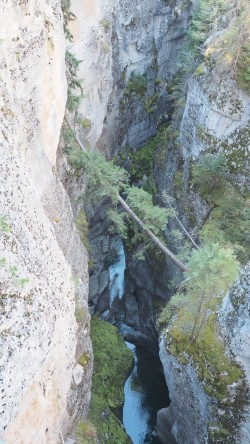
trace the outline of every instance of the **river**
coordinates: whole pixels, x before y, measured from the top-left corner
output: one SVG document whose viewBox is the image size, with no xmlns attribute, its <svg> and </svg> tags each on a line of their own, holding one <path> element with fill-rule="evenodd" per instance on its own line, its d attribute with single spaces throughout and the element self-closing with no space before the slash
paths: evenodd
<svg viewBox="0 0 250 444">
<path fill-rule="evenodd" d="M 158 444 L 160 443 L 154 432 L 156 423 L 157 411 L 163 407 L 167 407 L 170 403 L 168 395 L 168 391 L 163 373 L 161 363 L 159 358 L 151 353 L 130 343 L 126 342 L 128 348 L 130 348 L 134 355 L 135 363 L 130 375 L 127 379 L 124 388 L 125 400 L 122 415 L 123 423 L 127 434 L 131 437 L 133 444 Z M 109 291 L 110 297 L 110 306 L 111 308 L 115 298 L 121 299 L 124 294 L 124 274 L 126 266 L 125 254 L 122 242 L 120 237 L 114 238 L 112 247 L 117 251 L 117 260 L 109 267 L 110 281 L 110 287 Z"/>
</svg>

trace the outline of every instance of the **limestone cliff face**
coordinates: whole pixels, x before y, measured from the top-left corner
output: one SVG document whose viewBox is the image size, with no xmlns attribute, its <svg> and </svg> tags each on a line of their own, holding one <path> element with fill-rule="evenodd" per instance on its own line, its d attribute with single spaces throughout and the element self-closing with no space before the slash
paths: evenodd
<svg viewBox="0 0 250 444">
<path fill-rule="evenodd" d="M 204 381 L 198 379 L 197 366 L 190 360 L 185 364 L 169 352 L 165 336 L 160 341 L 160 356 L 169 390 L 171 401 L 170 408 L 160 410 L 159 422 L 166 437 L 170 431 L 178 443 L 196 444 L 226 442 L 241 444 L 249 443 L 250 436 L 249 421 L 250 413 L 249 400 L 250 366 L 250 333 L 249 310 L 250 297 L 249 290 L 249 263 L 241 272 L 239 277 L 225 297 L 219 314 L 220 326 L 220 332 L 227 346 L 226 355 L 234 357 L 243 367 L 246 377 L 245 384 L 235 406 L 233 407 L 234 399 L 237 395 L 238 387 L 236 382 L 230 386 L 230 396 L 224 404 L 224 408 L 218 408 L 216 400 L 207 395 L 204 389 Z M 230 419 L 231 426 L 235 423 L 233 434 L 213 435 L 213 430 L 223 418 Z M 162 443 L 169 442 L 163 438 Z M 217 429 L 219 433 L 223 429 Z M 207 363 L 209 369 L 209 361 Z"/>
<path fill-rule="evenodd" d="M 203 62 L 194 73 L 188 84 L 186 102 L 180 126 L 180 144 L 184 161 L 184 201 L 192 200 L 190 205 L 193 209 L 198 224 L 207 210 L 207 203 L 188 186 L 190 160 L 201 158 L 202 154 L 208 152 L 213 153 L 223 150 L 226 154 L 230 166 L 236 182 L 242 190 L 249 187 L 249 145 L 250 99 L 248 94 L 239 88 L 232 76 L 215 54 L 212 63 Z M 230 413 L 231 401 L 228 402 L 229 410 L 227 414 L 233 420 L 244 404 L 245 412 L 238 416 L 234 436 L 221 436 L 218 441 L 208 433 L 209 425 L 213 427 L 223 411 L 216 407 L 216 403 L 205 393 L 203 382 L 198 380 L 196 370 L 190 362 L 186 366 L 168 351 L 163 339 L 160 348 L 160 354 L 172 402 L 170 408 L 162 414 L 166 422 L 166 427 L 171 430 L 178 443 L 230 442 L 234 441 L 243 444 L 249 442 L 249 412 L 247 408 L 248 401 L 242 396 L 234 413 Z M 242 364 L 249 384 L 249 288 L 247 282 L 249 275 L 249 266 L 242 271 L 240 277 L 230 291 L 225 301 L 221 314 L 221 333 L 225 341 L 228 349 L 226 353 L 230 356 L 231 351 Z M 207 47 L 215 45 L 216 36 L 212 36 L 206 44 Z M 170 171 L 172 158 L 166 164 L 166 170 Z M 180 210 L 181 216 L 188 226 L 185 214 Z M 232 389 L 233 397 L 237 392 L 237 384 Z M 188 407 L 184 401 L 189 398 Z M 241 430 L 236 428 L 241 423 Z M 244 394 L 248 390 L 246 386 Z"/>
<path fill-rule="evenodd" d="M 53 0 L 45 2 L 41 0 L 17 1 L 1 1 L 0 28 L 1 53 L 0 58 L 1 73 L 0 84 L 1 119 L 0 123 L 1 153 L 0 250 L 1 269 L 0 295 L 1 325 L 0 329 L 1 403 L 0 426 L 2 437 L 7 444 L 49 443 L 54 444 L 69 430 L 71 423 L 77 415 L 86 413 L 89 404 L 92 363 L 92 353 L 89 335 L 89 317 L 87 313 L 87 299 L 88 287 L 87 264 L 88 256 L 76 232 L 71 204 L 56 171 L 56 158 L 67 93 L 65 73 L 65 42 L 60 2 Z M 77 361 L 84 352 L 88 358 L 86 367 L 80 366 Z M 78 311 L 78 324 L 75 317 L 75 310 Z"/>
<path fill-rule="evenodd" d="M 176 71 L 176 56 L 181 45 L 187 26 L 192 3 L 181 0 L 166 2 L 162 0 L 138 0 L 134 1 L 128 0 L 85 1 L 83 4 L 77 0 L 73 0 L 71 9 L 77 17 L 76 21 L 71 22 L 70 27 L 75 40 L 69 49 L 82 61 L 79 71 L 79 78 L 83 78 L 83 86 L 84 98 L 79 110 L 83 117 L 90 120 L 91 126 L 85 132 L 86 141 L 92 146 L 96 145 L 109 154 L 119 150 L 127 145 L 132 149 L 142 145 L 156 130 L 158 124 L 168 119 L 166 112 L 167 95 L 166 90 L 166 83 Z M 134 92 L 126 95 L 126 87 L 133 72 L 137 75 L 145 75 L 145 95 L 141 98 Z"/>
<path fill-rule="evenodd" d="M 213 420 L 211 408 L 211 402 L 200 384 L 191 362 L 187 365 L 182 364 L 177 358 L 169 353 L 166 347 L 165 341 L 162 337 L 160 344 L 160 357 L 163 367 L 166 380 L 168 385 L 171 404 L 169 407 L 160 411 L 163 418 L 164 427 L 163 425 L 164 432 L 163 437 L 167 437 L 170 432 L 174 437 L 177 443 L 194 444 L 203 444 L 208 442 L 208 422 Z M 162 439 L 163 444 L 168 442 Z"/>
<path fill-rule="evenodd" d="M 188 24 L 192 3 L 183 1 L 145 0 L 102 1 L 86 2 L 79 7 L 79 1 L 73 0 L 71 9 L 78 18 L 69 25 L 75 40 L 69 48 L 81 61 L 78 77 L 83 79 L 83 89 L 84 97 L 79 109 L 80 116 L 88 122 L 88 127 L 81 131 L 86 143 L 105 151 L 108 156 L 123 152 L 124 165 L 129 168 L 128 151 L 132 153 L 145 143 L 149 137 L 155 134 L 159 124 L 168 120 L 169 97 L 166 88 L 168 83 L 177 71 L 177 55 L 182 43 Z M 126 323 L 137 338 L 142 334 L 144 343 L 151 335 L 156 346 L 157 342 L 153 319 L 153 296 L 166 297 L 166 291 L 162 289 L 163 285 L 150 269 L 150 265 L 142 266 L 140 262 L 130 261 L 127 267 L 126 282 L 127 291 L 123 306 L 116 307 L 116 311 L 122 312 Z M 101 208 L 90 216 L 90 232 L 92 249 L 95 263 L 91 272 L 90 285 L 90 300 L 97 308 L 96 312 L 101 315 L 109 310 L 109 300 L 108 289 L 110 284 L 107 264 L 110 260 L 109 247 L 112 242 L 107 233 L 105 209 Z M 133 74 L 144 82 L 144 91 L 141 96 L 131 82 Z"/>
<path fill-rule="evenodd" d="M 250 304 L 250 264 L 248 264 L 241 272 L 239 277 L 228 293 L 223 302 L 223 305 L 220 314 L 220 322 L 226 336 L 231 345 L 233 351 L 245 370 L 248 383 L 250 385 L 250 320 L 249 316 Z M 248 406 L 245 419 L 242 424 L 239 441 L 242 444 L 249 442 L 250 438 L 250 406 Z"/>
<path fill-rule="evenodd" d="M 183 155 L 185 162 L 184 168 L 187 176 L 188 172 L 189 159 L 196 158 L 203 152 L 217 152 L 221 149 L 225 152 L 233 170 L 238 174 L 238 180 L 240 185 L 249 187 L 249 145 L 250 123 L 250 97 L 246 92 L 240 89 L 232 75 L 232 69 L 228 71 L 227 66 L 215 55 L 212 59 L 212 69 L 210 64 L 205 62 L 198 67 L 189 83 L 185 108 L 180 128 L 180 142 L 183 149 Z M 208 49 L 216 45 L 216 35 L 207 41 L 206 45 Z"/>
</svg>

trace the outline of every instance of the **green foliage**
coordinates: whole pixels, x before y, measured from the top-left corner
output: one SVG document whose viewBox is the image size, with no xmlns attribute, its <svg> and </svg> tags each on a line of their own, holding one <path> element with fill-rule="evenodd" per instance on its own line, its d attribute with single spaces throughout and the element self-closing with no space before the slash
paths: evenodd
<svg viewBox="0 0 250 444">
<path fill-rule="evenodd" d="M 247 92 L 250 93 L 250 6 L 248 0 L 241 0 L 238 4 L 238 13 L 230 23 L 229 27 L 223 38 L 223 42 L 220 42 L 222 47 L 222 55 L 225 61 L 231 65 L 231 68 L 235 75 L 235 78 L 239 86 Z"/>
<path fill-rule="evenodd" d="M 91 120 L 86 118 L 82 120 L 82 127 L 85 129 L 90 129 L 91 127 Z"/>
<path fill-rule="evenodd" d="M 143 97 L 145 94 L 148 88 L 148 80 L 147 75 L 145 72 L 143 75 L 139 74 L 132 73 L 129 79 L 125 89 L 125 95 L 129 96 L 133 93 L 137 94 L 139 97 Z"/>
<path fill-rule="evenodd" d="M 144 104 L 144 108 L 149 114 L 154 112 L 157 102 L 159 96 L 157 92 L 155 92 L 152 96 L 147 99 Z"/>
<path fill-rule="evenodd" d="M 193 358 L 193 364 L 197 370 L 199 378 L 203 385 L 204 389 L 209 395 L 215 397 L 221 402 L 229 396 L 229 386 L 234 383 L 238 383 L 245 376 L 239 365 L 234 360 L 227 357 L 225 351 L 225 346 L 218 333 L 218 328 L 215 314 L 211 313 L 205 326 L 196 342 L 191 344 L 189 338 L 183 330 L 179 329 L 180 324 L 174 322 L 168 333 L 169 349 L 171 353 L 178 356 L 184 364 L 188 362 L 187 357 Z M 185 307 L 179 314 L 178 320 L 184 318 L 185 320 Z"/>
<path fill-rule="evenodd" d="M 235 251 L 241 263 L 246 263 L 249 259 L 250 255 L 250 235 L 249 231 L 250 221 L 250 202 L 249 198 L 244 197 L 237 193 L 232 191 L 231 193 L 227 193 L 221 200 L 218 206 L 213 211 L 208 222 L 204 226 L 200 233 L 200 236 L 205 242 L 218 241 L 222 244 L 231 244 Z"/>
<path fill-rule="evenodd" d="M 18 281 L 18 285 L 22 287 L 20 288 L 24 288 L 27 283 L 29 282 L 29 278 L 27 278 L 23 277 L 25 278 L 20 278 Z"/>
<path fill-rule="evenodd" d="M 0 216 L 0 230 L 5 233 L 9 233 L 10 231 L 10 226 L 6 216 Z"/>
<path fill-rule="evenodd" d="M 90 357 L 88 352 L 84 352 L 80 357 L 78 360 L 78 363 L 84 368 L 88 365 L 90 361 Z"/>
<path fill-rule="evenodd" d="M 200 249 L 192 251 L 188 265 L 188 270 L 186 273 L 187 281 L 185 286 L 188 294 L 196 303 L 193 307 L 197 304 L 197 308 L 195 308 L 195 316 L 192 329 L 191 340 L 196 339 L 204 325 L 208 311 L 217 303 L 217 298 L 224 294 L 236 278 L 239 272 L 240 265 L 235 256 L 232 249 L 228 247 L 221 246 L 217 243 L 205 245 Z"/>
<path fill-rule="evenodd" d="M 165 330 L 171 322 L 180 309 L 184 307 L 188 304 L 190 304 L 190 301 L 186 294 L 178 293 L 173 297 L 171 299 L 162 310 L 160 313 L 159 317 L 157 320 L 157 327 L 159 331 Z"/>
<path fill-rule="evenodd" d="M 75 146 L 73 147 L 66 146 L 66 150 L 69 162 L 74 168 L 76 172 L 82 172 L 88 177 L 88 193 L 89 199 L 93 202 L 97 202 L 105 197 L 109 197 L 113 202 L 117 202 L 117 196 L 119 192 L 125 188 L 128 177 L 127 172 L 119 166 L 115 165 L 113 161 L 106 161 L 104 154 L 97 150 L 93 151 L 83 151 L 79 148 Z"/>
<path fill-rule="evenodd" d="M 142 189 L 128 186 L 128 173 L 122 168 L 114 164 L 114 161 L 107 161 L 102 153 L 98 151 L 82 151 L 75 142 L 70 131 L 65 128 L 64 133 L 65 149 L 67 153 L 69 162 L 72 166 L 77 174 L 83 173 L 88 178 L 87 193 L 86 199 L 92 202 L 97 202 L 106 197 L 110 199 L 114 205 L 118 203 L 118 195 L 122 192 L 127 193 L 127 202 L 143 221 L 146 227 L 154 231 L 155 235 L 163 235 L 167 220 L 168 210 L 153 205 L 152 195 Z M 145 241 L 145 234 L 132 221 L 128 222 L 126 213 L 120 212 L 113 208 L 108 211 L 108 215 L 113 224 L 111 227 L 111 232 L 117 232 L 125 238 L 128 238 L 128 228 L 130 231 L 130 237 L 133 243 L 140 241 Z"/>
<path fill-rule="evenodd" d="M 221 152 L 217 154 L 207 154 L 198 162 L 194 166 L 192 170 L 192 182 L 200 194 L 211 204 L 217 205 L 209 219 L 203 228 L 200 234 L 203 239 L 207 241 L 219 241 L 225 244 L 231 244 L 237 252 L 239 259 L 245 263 L 249 258 L 250 237 L 249 233 L 250 217 L 250 202 L 248 197 L 241 195 L 231 176 L 228 165 L 228 161 L 225 154 Z"/>
<path fill-rule="evenodd" d="M 100 20 L 100 23 L 103 28 L 104 28 L 105 32 L 107 32 L 110 28 L 110 21 L 106 18 L 104 18 Z"/>
<path fill-rule="evenodd" d="M 204 330 L 209 311 L 213 309 L 220 302 L 222 295 L 226 292 L 237 276 L 239 271 L 240 265 L 233 252 L 229 247 L 221 246 L 217 243 L 204 245 L 202 248 L 192 250 L 188 264 L 188 270 L 185 274 L 186 279 L 182 286 L 186 293 L 182 294 L 177 293 L 171 300 L 160 316 L 158 322 L 159 328 L 164 328 L 164 321 L 167 325 L 174 314 L 178 314 L 177 318 L 174 322 L 174 327 L 179 334 L 186 337 L 186 341 L 196 342 L 202 331 Z"/>
<path fill-rule="evenodd" d="M 240 268 L 240 264 L 236 259 L 233 250 L 228 247 L 221 246 L 217 243 L 205 245 L 198 250 L 193 249 L 188 264 L 188 270 L 186 273 L 187 282 L 186 287 L 188 294 L 198 295 L 202 293 L 207 296 L 213 294 L 215 298 L 220 294 L 226 293 L 226 291 L 236 278 Z"/>
<path fill-rule="evenodd" d="M 112 223 L 109 229 L 110 234 L 119 234 L 122 238 L 126 240 L 128 237 L 128 229 L 126 221 L 126 216 L 125 212 L 121 211 L 120 212 L 118 208 L 114 209 L 110 209 L 107 211 L 107 215 L 109 219 Z"/>
<path fill-rule="evenodd" d="M 204 74 L 205 72 L 205 67 L 203 63 L 201 63 L 196 69 L 194 73 L 194 76 L 200 76 Z"/>
<path fill-rule="evenodd" d="M 66 52 L 65 59 L 68 71 L 71 77 L 73 78 L 77 76 L 77 73 L 79 69 L 79 65 L 83 62 L 79 60 L 78 60 L 75 55 L 68 50 Z"/>
<path fill-rule="evenodd" d="M 7 263 L 7 262 L 6 258 L 2 257 L 4 258 L 0 258 L 0 268 L 3 268 Z"/>
<path fill-rule="evenodd" d="M 179 73 L 168 87 L 168 90 L 174 103 L 175 110 L 181 112 L 184 107 L 187 81 L 192 75 L 199 76 L 205 74 L 205 65 L 201 63 L 203 56 L 204 44 L 208 37 L 214 33 L 226 27 L 230 17 L 229 12 L 234 6 L 230 0 L 198 0 L 194 5 L 192 19 L 187 32 L 184 43 L 180 52 L 179 53 Z"/>
<path fill-rule="evenodd" d="M 96 444 L 97 440 L 97 435 L 95 427 L 88 421 L 79 421 L 76 432 L 77 444 Z"/>
<path fill-rule="evenodd" d="M 61 4 L 63 15 L 63 22 L 64 32 L 66 36 L 67 39 L 72 42 L 73 40 L 73 36 L 68 27 L 70 21 L 75 20 L 76 18 L 75 14 L 73 14 L 70 10 L 71 4 L 71 0 L 61 0 Z"/>
<path fill-rule="evenodd" d="M 131 351 L 126 346 L 116 327 L 111 325 L 106 322 L 94 317 L 91 324 L 91 339 L 93 344 L 94 356 L 94 368 L 92 388 L 92 397 L 90 411 L 90 417 L 97 430 L 99 442 L 111 444 L 127 444 L 131 442 L 122 427 L 122 425 L 112 411 L 122 405 L 124 398 L 123 386 L 129 370 L 132 364 L 133 358 Z"/>
<path fill-rule="evenodd" d="M 205 154 L 194 166 L 192 170 L 192 181 L 195 186 L 203 197 L 210 199 L 216 198 L 218 195 L 218 190 L 223 194 L 228 183 L 229 173 L 225 154 L 222 152 L 215 154 Z"/>
<path fill-rule="evenodd" d="M 66 106 L 69 111 L 72 112 L 76 111 L 78 109 L 82 99 L 82 96 L 74 94 L 71 89 L 68 89 L 67 103 Z"/>
<path fill-rule="evenodd" d="M 86 320 L 87 312 L 86 308 L 82 307 L 76 307 L 75 312 L 75 317 L 77 322 L 80 322 L 84 320 L 85 318 Z"/>
<path fill-rule="evenodd" d="M 10 274 L 14 277 L 15 276 L 17 275 L 18 269 L 16 266 L 10 266 L 9 269 Z"/>
<path fill-rule="evenodd" d="M 244 390 L 245 376 L 240 366 L 226 350 L 224 342 L 220 336 L 217 322 L 216 313 L 224 294 L 235 278 L 239 270 L 239 265 L 230 249 L 222 247 L 218 244 L 204 245 L 200 250 L 193 250 L 188 265 L 189 269 L 186 274 L 188 280 L 183 283 L 184 293 L 175 295 L 163 310 L 158 321 L 158 328 L 162 330 L 168 327 L 166 335 L 168 352 L 177 357 L 178 361 L 184 365 L 191 363 L 197 374 L 203 388 L 208 395 L 216 399 L 218 407 L 222 409 L 227 408 L 230 397 L 231 408 L 239 409 L 239 398 Z M 214 425 L 211 430 L 227 430 L 230 425 L 222 416 L 219 423 Z M 235 388 L 236 397 L 232 400 L 231 394 L 231 385 Z"/>
<path fill-rule="evenodd" d="M 127 189 L 127 202 L 130 207 L 138 216 L 144 223 L 145 226 L 152 231 L 153 231 L 156 236 L 163 234 L 167 223 L 167 218 L 169 214 L 168 210 L 164 208 L 154 205 L 153 204 L 151 195 L 142 189 L 133 186 Z"/>
<path fill-rule="evenodd" d="M 152 173 L 155 154 L 157 149 L 161 144 L 166 142 L 166 126 L 161 126 L 156 135 L 148 139 L 147 143 L 143 147 L 138 149 L 135 153 L 130 152 L 132 151 L 127 150 L 128 157 L 132 160 L 131 175 L 134 180 L 140 180 L 145 175 L 149 177 Z"/>
<path fill-rule="evenodd" d="M 194 49 L 197 53 L 200 51 L 201 46 L 205 41 L 208 36 L 213 32 L 217 31 L 222 28 L 225 24 L 225 16 L 229 11 L 232 7 L 232 3 L 228 0 L 200 0 L 197 4 L 195 11 L 193 15 L 192 21 L 188 31 L 188 36 L 191 44 Z"/>
<path fill-rule="evenodd" d="M 88 233 L 88 224 L 85 211 L 82 208 L 79 212 L 75 221 L 75 224 L 82 243 L 87 250 L 89 250 Z"/>
<path fill-rule="evenodd" d="M 77 79 L 77 74 L 81 61 L 76 58 L 74 54 L 70 53 L 67 49 L 65 58 L 66 64 L 66 69 L 67 67 L 66 73 L 68 85 L 68 93 L 67 102 L 66 106 L 69 111 L 72 112 L 77 110 L 80 104 L 83 97 L 82 80 Z M 80 90 L 80 92 L 76 94 L 75 92 Z"/>
</svg>

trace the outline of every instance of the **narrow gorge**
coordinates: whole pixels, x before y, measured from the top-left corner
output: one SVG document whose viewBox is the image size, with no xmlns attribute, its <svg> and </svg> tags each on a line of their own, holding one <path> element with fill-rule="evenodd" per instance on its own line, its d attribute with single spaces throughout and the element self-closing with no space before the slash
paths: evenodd
<svg viewBox="0 0 250 444">
<path fill-rule="evenodd" d="M 0 383 L 1 387 L 0 444 L 217 444 L 248 444 L 250 440 L 250 272 L 249 267 L 250 229 L 250 8 L 248 0 L 38 0 L 1 0 L 0 5 L 0 141 L 0 249 L 0 339 Z"/>
</svg>

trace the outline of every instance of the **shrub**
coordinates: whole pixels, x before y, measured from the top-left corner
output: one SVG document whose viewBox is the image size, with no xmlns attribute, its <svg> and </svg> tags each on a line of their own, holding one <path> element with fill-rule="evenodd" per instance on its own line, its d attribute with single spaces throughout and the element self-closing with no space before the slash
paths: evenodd
<svg viewBox="0 0 250 444">
<path fill-rule="evenodd" d="M 107 32 L 110 28 L 110 21 L 106 18 L 104 18 L 100 20 L 100 23 L 103 28 L 104 28 L 105 32 Z"/>
<path fill-rule="evenodd" d="M 77 442 L 77 444 L 96 444 L 97 440 L 97 435 L 95 427 L 88 421 L 79 421 L 76 432 Z"/>
<path fill-rule="evenodd" d="M 227 165 L 226 158 L 223 152 L 216 154 L 205 154 L 194 166 L 192 170 L 192 181 L 195 186 L 199 192 L 202 196 L 211 200 L 218 194 L 218 190 L 223 193 L 228 183 L 229 174 Z"/>
<path fill-rule="evenodd" d="M 125 95 L 130 96 L 132 92 L 133 93 L 136 93 L 139 97 L 143 97 L 145 94 L 148 88 L 148 82 L 147 75 L 145 72 L 143 75 L 139 74 L 132 73 L 129 79 L 125 89 Z"/>
</svg>

